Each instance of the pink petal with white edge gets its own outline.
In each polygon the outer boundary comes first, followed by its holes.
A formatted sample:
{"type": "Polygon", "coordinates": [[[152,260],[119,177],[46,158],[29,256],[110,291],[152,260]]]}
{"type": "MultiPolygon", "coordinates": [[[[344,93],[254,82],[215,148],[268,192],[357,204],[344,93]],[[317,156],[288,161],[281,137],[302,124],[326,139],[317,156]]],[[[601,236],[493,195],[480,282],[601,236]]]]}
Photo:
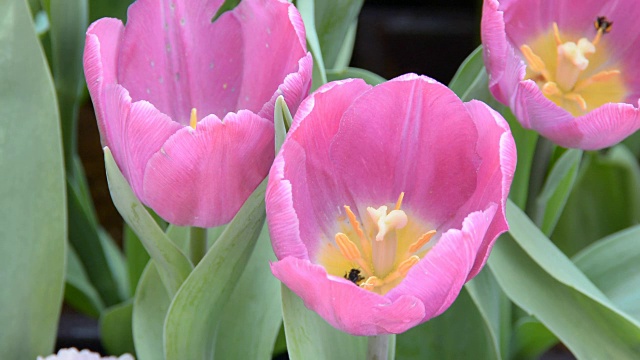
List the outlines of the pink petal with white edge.
{"type": "Polygon", "coordinates": [[[332,143],[330,153],[342,181],[359,205],[375,207],[395,201],[401,192],[405,193],[403,208],[410,210],[435,227],[454,216],[459,208],[470,198],[476,188],[476,169],[480,163],[475,148],[478,137],[476,126],[462,102],[451,90],[429,78],[415,75],[408,75],[380,84],[355,100],[341,120],[340,129],[332,143]],[[372,121],[372,119],[387,119],[384,121],[372,121]]]}
{"type": "MultiPolygon", "coordinates": [[[[339,177],[329,156],[329,147],[338,129],[342,115],[351,104],[352,100],[372,88],[360,79],[329,83],[320,88],[302,103],[295,117],[293,125],[277,159],[283,159],[283,174],[272,173],[267,193],[269,199],[271,190],[279,195],[274,195],[294,208],[281,213],[268,210],[268,224],[280,223],[293,212],[299,222],[300,239],[310,253],[314,253],[321,240],[320,234],[335,233],[337,215],[344,205],[352,202],[346,187],[338,182],[339,177]],[[278,189],[281,182],[286,182],[285,189],[278,189]]],[[[277,246],[279,241],[274,244],[275,251],[279,258],[290,255],[289,251],[297,247],[289,248],[284,239],[282,249],[277,246]]],[[[272,229],[272,239],[282,237],[294,241],[291,234],[278,234],[272,229]]]]}
{"type": "MultiPolygon", "coordinates": [[[[299,64],[299,60],[307,56],[306,43],[300,41],[300,36],[304,37],[304,28],[301,24],[301,19],[300,15],[293,5],[285,1],[261,0],[243,0],[232,12],[239,24],[243,39],[242,80],[239,90],[238,101],[236,107],[240,109],[249,109],[257,113],[272,98],[287,75],[304,70],[299,64]]],[[[290,100],[293,105],[298,104],[308,93],[309,87],[297,85],[303,93],[295,94],[296,101],[290,100]]],[[[273,111],[259,114],[268,119],[273,119],[273,111]]],[[[305,76],[305,80],[310,81],[310,73],[305,76]]],[[[293,114],[296,109],[290,109],[293,114]]]]}
{"type": "Polygon", "coordinates": [[[128,93],[121,85],[106,85],[103,90],[104,106],[103,110],[109,121],[104,128],[103,135],[105,142],[109,147],[121,171],[130,184],[134,192],[138,197],[142,197],[142,181],[145,168],[148,161],[155,152],[159,151],[166,140],[182,127],[160,112],[147,102],[137,102],[132,104],[128,93]]]}
{"type": "Polygon", "coordinates": [[[484,210],[470,214],[464,221],[461,230],[452,229],[443,234],[436,245],[412,268],[402,282],[386,294],[387,298],[394,301],[405,296],[413,296],[421,300],[424,305],[425,317],[419,322],[424,322],[444,312],[455,300],[473,268],[480,248],[497,209],[496,204],[484,210]]]}
{"type": "Polygon", "coordinates": [[[248,111],[241,111],[236,114],[231,112],[221,122],[215,115],[211,115],[200,121],[195,130],[185,126],[166,142],[160,151],[152,156],[146,168],[143,182],[145,203],[156,211],[162,217],[174,225],[189,225],[203,227],[213,227],[229,222],[247,198],[265,177],[273,158],[274,136],[272,123],[248,111]]]}
{"type": "Polygon", "coordinates": [[[490,226],[478,251],[474,265],[466,281],[476,276],[485,264],[495,240],[502,233],[509,229],[505,214],[505,206],[515,171],[517,158],[516,146],[508,124],[499,113],[480,101],[473,100],[465,104],[477,125],[479,140],[476,148],[483,161],[477,173],[478,181],[476,190],[470,200],[461,210],[463,217],[472,212],[482,210],[491,204],[497,204],[497,209],[490,226]]]}
{"type": "Polygon", "coordinates": [[[489,86],[494,97],[503,104],[509,104],[508,98],[511,92],[502,90],[499,85],[507,65],[507,61],[508,45],[505,30],[504,17],[502,11],[497,11],[500,4],[497,0],[484,0],[483,7],[481,25],[481,32],[483,47],[483,55],[484,61],[489,77],[489,86]]]}
{"type": "Polygon", "coordinates": [[[295,293],[301,297],[307,307],[316,312],[331,325],[345,332],[359,336],[371,336],[381,334],[395,334],[403,332],[423,321],[425,317],[425,306],[422,301],[412,296],[402,295],[393,300],[360,288],[349,281],[344,279],[328,275],[323,267],[294,257],[287,257],[282,260],[271,264],[272,273],[295,293]]]}
{"type": "MultiPolygon", "coordinates": [[[[90,25],[86,33],[85,46],[83,57],[83,66],[88,88],[92,98],[97,117],[99,129],[102,137],[107,125],[103,105],[102,90],[104,86],[117,83],[116,70],[118,51],[124,29],[122,22],[117,19],[105,18],[97,21],[90,25]]],[[[103,145],[107,143],[103,139],[103,145]]]]}

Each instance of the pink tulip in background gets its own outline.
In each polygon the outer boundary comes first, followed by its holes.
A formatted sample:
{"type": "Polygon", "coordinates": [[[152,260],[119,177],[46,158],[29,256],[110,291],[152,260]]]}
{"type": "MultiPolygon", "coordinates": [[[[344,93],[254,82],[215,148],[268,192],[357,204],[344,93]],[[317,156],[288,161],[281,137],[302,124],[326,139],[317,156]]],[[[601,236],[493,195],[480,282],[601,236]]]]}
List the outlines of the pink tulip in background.
{"type": "Polygon", "coordinates": [[[283,0],[244,0],[232,11],[225,13],[212,23],[212,19],[224,0],[179,0],[168,2],[157,0],[137,0],[129,9],[126,27],[118,19],[104,18],[93,23],[87,31],[84,59],[85,75],[96,112],[103,145],[110,148],[120,169],[139,198],[166,220],[174,224],[210,227],[228,222],[268,172],[274,156],[273,112],[277,96],[282,95],[293,113],[310,89],[312,65],[311,55],[307,53],[304,28],[299,14],[293,5],[283,0]]]}
{"type": "Polygon", "coordinates": [[[534,130],[561,146],[592,150],[614,145],[640,128],[638,105],[640,97],[640,34],[637,30],[640,10],[636,0],[605,1],[599,0],[576,0],[554,1],[532,0],[484,0],[481,28],[485,62],[490,79],[490,90],[497,99],[511,108],[523,127],[534,130]]]}
{"type": "Polygon", "coordinates": [[[289,134],[271,169],[266,198],[267,218],[273,245],[278,261],[271,265],[273,274],[304,300],[307,307],[315,311],[334,327],[354,335],[371,335],[399,333],[439,315],[451,305],[464,284],[481,271],[497,236],[508,229],[505,217],[505,204],[516,164],[515,144],[507,124],[499,114],[480,101],[462,102],[451,90],[430,78],[409,74],[373,87],[360,80],[333,82],[322,87],[301,104],[289,134]]]}

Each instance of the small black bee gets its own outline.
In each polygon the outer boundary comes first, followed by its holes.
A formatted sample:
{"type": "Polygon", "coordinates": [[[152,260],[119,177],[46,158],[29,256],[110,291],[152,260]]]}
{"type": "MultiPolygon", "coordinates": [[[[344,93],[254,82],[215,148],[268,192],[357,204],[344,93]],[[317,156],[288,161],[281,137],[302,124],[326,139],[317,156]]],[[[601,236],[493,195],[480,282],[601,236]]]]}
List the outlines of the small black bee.
{"type": "Polygon", "coordinates": [[[594,26],[596,30],[598,30],[602,29],[603,33],[607,33],[610,32],[613,24],[613,22],[608,20],[605,16],[598,16],[594,23],[594,26]]]}
{"type": "Polygon", "coordinates": [[[357,285],[359,285],[358,283],[365,279],[364,278],[360,273],[361,271],[357,269],[353,268],[347,273],[345,273],[344,278],[352,282],[357,285]]]}

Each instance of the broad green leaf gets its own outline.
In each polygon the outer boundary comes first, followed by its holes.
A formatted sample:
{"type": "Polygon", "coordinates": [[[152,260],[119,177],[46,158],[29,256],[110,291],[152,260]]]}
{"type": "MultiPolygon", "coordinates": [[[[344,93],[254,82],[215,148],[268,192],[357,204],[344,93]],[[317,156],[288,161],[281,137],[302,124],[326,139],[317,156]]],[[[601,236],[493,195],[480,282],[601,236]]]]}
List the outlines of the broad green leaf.
{"type": "Polygon", "coordinates": [[[280,328],[274,345],[273,354],[273,358],[275,358],[279,355],[283,354],[287,352],[286,337],[284,328],[284,324],[281,322],[280,328]]]}
{"type": "Polygon", "coordinates": [[[51,353],[55,342],[59,313],[63,297],[67,222],[66,216],[64,170],[59,118],[54,88],[40,44],[36,35],[27,2],[23,0],[0,0],[0,202],[0,220],[0,301],[0,359],[31,359],[51,353]]]}
{"type": "Polygon", "coordinates": [[[326,69],[323,58],[322,50],[316,29],[315,18],[315,0],[298,0],[296,4],[304,23],[308,47],[312,54],[313,58],[312,90],[316,89],[327,82],[326,69]]]}
{"type": "Polygon", "coordinates": [[[77,152],[77,127],[78,109],[81,92],[84,86],[83,65],[83,53],[85,38],[85,34],[88,24],[88,0],[49,0],[48,12],[50,25],[51,57],[51,64],[59,106],[66,166],[68,175],[73,175],[74,165],[74,157],[77,152]]]}
{"type": "Polygon", "coordinates": [[[367,84],[372,85],[377,85],[386,81],[386,79],[370,71],[363,69],[351,67],[347,67],[339,70],[327,70],[327,77],[328,81],[340,80],[350,78],[359,78],[364,80],[367,84]]]}
{"type": "Polygon", "coordinates": [[[574,262],[589,278],[602,291],[623,311],[640,321],[640,224],[626,229],[596,242],[573,257],[574,262]]]}
{"type": "Polygon", "coordinates": [[[623,145],[619,145],[604,153],[586,153],[585,160],[564,210],[551,237],[555,244],[568,256],[572,256],[595,241],[633,225],[640,223],[640,169],[637,161],[631,152],[623,145]]]}
{"type": "Polygon", "coordinates": [[[254,248],[265,218],[264,196],[266,185],[266,179],[248,199],[230,223],[182,285],[171,303],[164,325],[165,353],[167,360],[181,359],[212,358],[214,336],[228,300],[245,268],[254,248]]]}
{"type": "Polygon", "coordinates": [[[105,250],[105,253],[110,270],[113,275],[117,285],[120,298],[126,299],[130,298],[132,293],[129,292],[129,284],[127,262],[118,246],[104,229],[100,228],[99,231],[100,238],[102,245],[105,250]]]}
{"type": "Polygon", "coordinates": [[[293,360],[322,360],[326,359],[339,360],[364,360],[367,353],[367,337],[358,337],[349,335],[334,328],[326,322],[316,313],[306,308],[302,300],[282,283],[281,288],[283,317],[289,358],[293,360]]]}
{"type": "Polygon", "coordinates": [[[333,69],[342,69],[348,67],[350,64],[353,53],[358,25],[356,20],[354,21],[349,28],[346,34],[341,48],[333,65],[333,69]]]}
{"type": "MultiPolygon", "coordinates": [[[[314,13],[315,27],[319,41],[325,66],[329,69],[341,69],[337,62],[339,56],[347,58],[346,54],[340,52],[346,52],[350,49],[344,45],[349,41],[348,35],[351,28],[353,30],[352,39],[355,34],[354,26],[357,24],[357,19],[364,0],[343,0],[325,1],[320,0],[312,2],[315,4],[314,13]]],[[[351,53],[353,48],[351,44],[351,53]]],[[[350,53],[348,57],[350,60],[350,53]]],[[[299,3],[303,2],[298,0],[299,3]]]]}
{"type": "Polygon", "coordinates": [[[470,295],[468,289],[464,288],[450,308],[446,310],[443,314],[397,336],[397,345],[396,356],[398,360],[421,359],[494,359],[500,359],[499,353],[493,340],[486,322],[470,295]]]}
{"type": "Polygon", "coordinates": [[[516,205],[509,201],[507,207],[507,217],[511,228],[509,233],[502,236],[495,244],[489,259],[489,266],[504,291],[513,302],[539,320],[569,348],[577,358],[610,359],[632,359],[640,357],[640,323],[622,312],[568,259],[545,237],[516,205]]]}
{"type": "Polygon", "coordinates": [[[133,306],[132,321],[133,337],[138,360],[164,360],[163,343],[164,320],[172,300],[162,282],[153,260],[148,263],[141,277],[135,294],[133,306]]]}
{"type": "Polygon", "coordinates": [[[291,126],[293,121],[292,116],[287,106],[282,95],[277,98],[274,113],[275,139],[275,151],[277,155],[282,145],[291,126]]]}
{"type": "Polygon", "coordinates": [[[522,128],[515,117],[508,108],[498,103],[493,97],[488,89],[488,79],[482,57],[482,47],[480,46],[471,53],[460,66],[449,86],[463,101],[468,101],[472,99],[480,100],[486,103],[501,114],[509,124],[513,136],[517,145],[517,165],[510,192],[510,197],[520,208],[525,208],[527,199],[531,166],[535,147],[538,136],[536,132],[522,128]]]}
{"type": "Polygon", "coordinates": [[[135,351],[132,332],[132,315],[133,301],[129,300],[125,302],[106,309],[100,319],[100,332],[102,344],[110,354],[119,355],[125,353],[129,353],[135,355],[135,351]]]}
{"type": "Polygon", "coordinates": [[[106,170],[110,192],[114,203],[123,218],[138,236],[148,253],[155,262],[163,282],[170,294],[175,294],[191,271],[192,265],[185,256],[168,238],[139,200],[135,196],[126,180],[123,176],[113,158],[109,149],[104,148],[106,170]]]}
{"type": "Polygon", "coordinates": [[[215,359],[267,359],[271,357],[274,348],[274,344],[282,322],[282,316],[280,292],[280,283],[271,273],[269,263],[277,260],[272,249],[267,227],[265,224],[250,259],[232,294],[223,312],[217,329],[215,359]]]}
{"type": "Polygon", "coordinates": [[[542,354],[558,342],[558,338],[552,334],[544,325],[532,317],[527,316],[518,320],[514,326],[514,331],[512,343],[512,354],[511,358],[518,359],[539,359],[542,354]]]}
{"type": "Polygon", "coordinates": [[[120,296],[120,292],[118,282],[111,270],[96,221],[93,217],[91,211],[83,203],[81,192],[77,187],[73,186],[68,178],[67,185],[67,193],[69,224],[74,224],[69,229],[69,241],[77,253],[91,282],[98,292],[106,306],[112,306],[124,300],[120,296]]]}
{"type": "Polygon", "coordinates": [[[65,295],[64,299],[66,303],[82,313],[98,318],[100,314],[104,309],[104,305],[98,293],[91,283],[78,256],[70,245],[67,249],[67,257],[66,280],[65,295]]]}
{"type": "Polygon", "coordinates": [[[138,237],[129,226],[125,222],[123,233],[123,240],[127,264],[129,288],[131,294],[135,294],[136,288],[142,274],[146,266],[149,261],[150,257],[138,237]]]}
{"type": "Polygon", "coordinates": [[[511,303],[501,289],[495,278],[488,267],[482,271],[471,281],[466,284],[465,288],[476,306],[478,311],[482,317],[486,331],[490,338],[492,346],[490,356],[499,359],[508,359],[508,354],[511,330],[511,303]]]}
{"type": "Polygon", "coordinates": [[[533,219],[534,223],[538,224],[543,233],[547,236],[551,234],[563,210],[574,184],[578,171],[582,156],[582,151],[577,149],[570,149],[563,154],[558,161],[556,161],[547,178],[543,188],[536,200],[536,212],[533,219]]]}

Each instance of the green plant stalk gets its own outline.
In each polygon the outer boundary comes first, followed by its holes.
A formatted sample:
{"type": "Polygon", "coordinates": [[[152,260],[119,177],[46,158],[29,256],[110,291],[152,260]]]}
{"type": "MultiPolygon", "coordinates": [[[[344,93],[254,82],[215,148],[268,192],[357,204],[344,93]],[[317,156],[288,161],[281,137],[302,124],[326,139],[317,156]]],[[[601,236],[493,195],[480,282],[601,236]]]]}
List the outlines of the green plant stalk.
{"type": "Polygon", "coordinates": [[[207,229],[198,227],[190,227],[190,239],[189,243],[190,249],[190,257],[193,264],[195,266],[197,265],[207,252],[207,229]]]}
{"type": "Polygon", "coordinates": [[[389,352],[389,339],[390,335],[377,335],[375,336],[370,336],[368,340],[367,356],[367,360],[387,360],[389,352]]]}

